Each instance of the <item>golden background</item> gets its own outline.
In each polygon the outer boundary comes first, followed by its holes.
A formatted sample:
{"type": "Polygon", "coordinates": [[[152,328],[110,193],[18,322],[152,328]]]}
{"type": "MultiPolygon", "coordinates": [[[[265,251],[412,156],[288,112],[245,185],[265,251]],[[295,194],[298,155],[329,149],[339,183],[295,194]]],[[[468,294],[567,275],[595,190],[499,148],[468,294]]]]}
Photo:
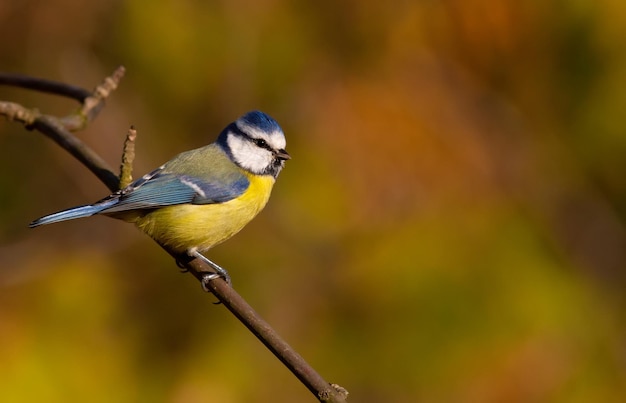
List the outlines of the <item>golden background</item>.
{"type": "MultiPolygon", "coordinates": [[[[621,402],[626,394],[626,128],[626,7],[619,1],[322,1],[136,1],[4,0],[0,5],[0,69],[92,88],[122,63],[128,72],[98,118],[79,136],[116,167],[126,130],[132,123],[139,131],[135,177],[155,168],[179,152],[212,142],[225,125],[252,108],[266,111],[283,126],[292,159],[280,176],[267,209],[237,236],[208,254],[230,271],[236,288],[326,379],[349,389],[352,402],[621,402]]],[[[181,275],[170,257],[130,225],[100,217],[29,230],[26,224],[41,215],[99,199],[109,193],[84,167],[41,135],[5,120],[0,122],[0,400],[11,402],[314,402],[308,391],[249,333],[189,275],[181,275]]],[[[71,100],[0,86],[0,98],[63,116],[78,107],[71,100]]]]}

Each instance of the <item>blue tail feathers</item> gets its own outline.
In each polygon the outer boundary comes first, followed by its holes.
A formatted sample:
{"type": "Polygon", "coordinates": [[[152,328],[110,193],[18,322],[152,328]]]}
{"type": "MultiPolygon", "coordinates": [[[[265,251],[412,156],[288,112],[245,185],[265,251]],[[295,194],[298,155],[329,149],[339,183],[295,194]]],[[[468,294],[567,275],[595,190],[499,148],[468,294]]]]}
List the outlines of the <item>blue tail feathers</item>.
{"type": "Polygon", "coordinates": [[[117,203],[117,200],[110,200],[109,202],[99,203],[92,205],[88,205],[80,206],[48,215],[32,221],[29,225],[30,228],[62,221],[92,216],[108,208],[117,203]]]}

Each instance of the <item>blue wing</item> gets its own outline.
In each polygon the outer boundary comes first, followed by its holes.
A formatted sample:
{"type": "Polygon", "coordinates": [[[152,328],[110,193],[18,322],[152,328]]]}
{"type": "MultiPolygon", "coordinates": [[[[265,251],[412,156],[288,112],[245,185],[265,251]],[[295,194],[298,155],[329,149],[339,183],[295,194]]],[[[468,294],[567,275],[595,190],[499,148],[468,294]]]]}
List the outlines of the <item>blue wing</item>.
{"type": "Polygon", "coordinates": [[[227,202],[243,194],[248,188],[250,183],[247,177],[226,156],[221,150],[214,145],[210,145],[199,149],[182,153],[167,163],[139,179],[127,187],[91,205],[80,206],[49,215],[36,220],[31,223],[31,227],[100,214],[105,214],[137,210],[153,209],[161,207],[182,204],[210,204],[227,202]]]}
{"type": "Polygon", "coordinates": [[[249,181],[243,174],[229,175],[219,180],[213,179],[209,181],[192,176],[179,174],[167,173],[157,170],[140,179],[119,193],[113,196],[118,198],[118,202],[112,206],[103,209],[101,213],[109,213],[140,209],[148,209],[180,204],[205,204],[222,203],[233,199],[243,194],[249,185],[249,181]]]}
{"type": "Polygon", "coordinates": [[[245,192],[249,185],[249,180],[242,174],[228,175],[219,180],[208,182],[192,176],[167,173],[163,173],[161,167],[133,183],[123,190],[115,193],[91,205],[80,206],[42,217],[30,223],[29,227],[34,227],[57,222],[90,216],[102,213],[104,214],[134,210],[149,209],[178,204],[208,204],[225,202],[233,199],[245,192]]]}

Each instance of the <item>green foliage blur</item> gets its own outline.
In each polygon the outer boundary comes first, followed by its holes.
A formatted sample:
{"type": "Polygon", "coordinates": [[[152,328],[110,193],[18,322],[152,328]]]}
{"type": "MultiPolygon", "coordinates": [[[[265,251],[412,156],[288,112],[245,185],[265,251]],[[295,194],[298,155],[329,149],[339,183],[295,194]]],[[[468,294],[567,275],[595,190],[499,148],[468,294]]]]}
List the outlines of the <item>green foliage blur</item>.
{"type": "MultiPolygon", "coordinates": [[[[225,125],[250,109],[261,109],[276,118],[285,130],[292,159],[280,176],[267,209],[238,235],[209,254],[230,271],[237,289],[325,378],[350,390],[352,402],[622,402],[626,393],[626,133],[624,115],[626,107],[626,5],[615,1],[343,1],[135,1],[5,0],[0,3],[0,70],[48,78],[92,89],[121,63],[128,73],[98,118],[80,136],[114,166],[118,166],[124,134],[132,123],[139,131],[135,177],[144,174],[179,152],[210,143],[225,125]]],[[[10,402],[305,402],[316,400],[267,350],[189,276],[181,274],[169,256],[130,225],[100,217],[29,230],[26,224],[41,215],[96,200],[109,193],[87,170],[43,136],[5,120],[0,121],[0,400],[10,402]]],[[[49,114],[66,115],[77,107],[71,100],[0,86],[0,100],[17,102],[49,114]]]]}

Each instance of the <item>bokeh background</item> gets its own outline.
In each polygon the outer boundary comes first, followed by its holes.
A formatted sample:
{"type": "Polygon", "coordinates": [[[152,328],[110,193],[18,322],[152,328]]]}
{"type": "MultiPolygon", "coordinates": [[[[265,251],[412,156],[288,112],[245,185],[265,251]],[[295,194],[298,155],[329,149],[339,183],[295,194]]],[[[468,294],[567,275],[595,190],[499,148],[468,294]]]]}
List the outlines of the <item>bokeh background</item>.
{"type": "MultiPolygon", "coordinates": [[[[263,109],[282,123],[291,156],[266,210],[236,237],[211,251],[210,257],[230,270],[237,290],[327,379],[348,388],[353,402],[622,402],[626,393],[626,129],[626,7],[619,1],[319,1],[146,1],[3,0],[0,4],[0,70],[38,76],[92,88],[122,63],[128,73],[98,118],[79,136],[116,167],[125,133],[131,123],[138,128],[136,175],[141,175],[181,151],[210,143],[225,125],[250,109],[263,109]]],[[[41,215],[101,198],[108,193],[104,186],[66,153],[39,134],[2,119],[0,129],[0,400],[15,402],[304,402],[316,400],[287,370],[189,275],[180,274],[170,257],[131,225],[100,217],[29,230],[26,223],[41,215]]],[[[71,100],[0,86],[0,97],[59,116],[77,108],[71,100]]]]}

